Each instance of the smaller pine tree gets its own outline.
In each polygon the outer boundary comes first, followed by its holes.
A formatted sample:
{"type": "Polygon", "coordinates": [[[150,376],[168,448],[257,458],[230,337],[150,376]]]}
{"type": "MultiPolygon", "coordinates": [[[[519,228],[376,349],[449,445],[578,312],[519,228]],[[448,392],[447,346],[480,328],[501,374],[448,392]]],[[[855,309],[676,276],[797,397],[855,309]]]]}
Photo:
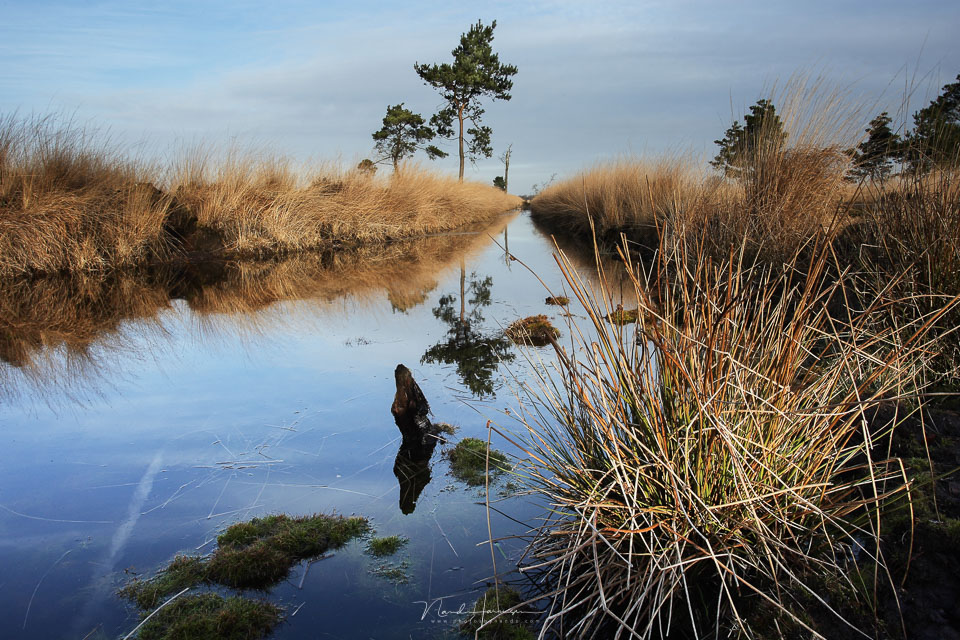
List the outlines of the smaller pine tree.
{"type": "Polygon", "coordinates": [[[427,145],[437,134],[431,127],[427,126],[422,116],[407,109],[401,104],[388,106],[386,114],[382,121],[383,127],[372,135],[377,150],[383,158],[391,160],[395,171],[403,158],[411,156],[419,149],[423,149],[431,159],[448,156],[445,152],[432,145],[427,145]]]}
{"type": "Polygon", "coordinates": [[[762,99],[750,107],[750,113],[745,115],[743,127],[737,120],[726,132],[723,138],[714,142],[720,147],[720,151],[710,164],[728,176],[742,177],[754,167],[760,159],[768,153],[777,151],[784,145],[787,135],[783,128],[783,124],[772,102],[766,99],[762,99]]]}
{"type": "Polygon", "coordinates": [[[853,165],[850,175],[852,179],[884,179],[889,175],[895,163],[901,161],[903,157],[903,143],[899,135],[890,129],[891,119],[886,111],[871,120],[866,131],[867,137],[855,150],[851,150],[853,165]]]}

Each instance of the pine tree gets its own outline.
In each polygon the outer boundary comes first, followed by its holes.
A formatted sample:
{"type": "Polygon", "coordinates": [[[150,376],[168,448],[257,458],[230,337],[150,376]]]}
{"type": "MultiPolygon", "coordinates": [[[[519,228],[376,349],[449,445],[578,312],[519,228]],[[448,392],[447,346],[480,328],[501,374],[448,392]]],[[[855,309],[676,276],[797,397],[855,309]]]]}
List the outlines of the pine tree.
{"type": "Polygon", "coordinates": [[[903,158],[903,143],[899,135],[893,132],[890,128],[891,119],[886,111],[870,121],[867,131],[868,137],[852,152],[853,168],[850,173],[851,177],[858,179],[868,178],[877,179],[883,179],[887,177],[892,169],[894,164],[903,158]]]}
{"type": "Polygon", "coordinates": [[[908,138],[907,161],[913,171],[924,172],[937,165],[944,165],[956,163],[960,154],[960,73],[956,82],[945,85],[941,90],[941,94],[927,106],[914,114],[914,130],[908,138]]]}
{"type": "Polygon", "coordinates": [[[391,159],[395,172],[399,163],[403,158],[413,156],[418,149],[423,149],[431,159],[449,155],[433,145],[425,145],[436,136],[436,132],[430,127],[425,125],[425,121],[422,116],[404,108],[404,102],[397,105],[388,106],[386,114],[382,121],[383,127],[372,135],[377,151],[386,159],[391,159]]]}
{"type": "Polygon", "coordinates": [[[750,107],[750,113],[745,115],[743,127],[737,120],[726,132],[722,139],[713,141],[721,148],[719,152],[710,164],[728,176],[741,177],[761,158],[768,153],[777,151],[784,145],[787,135],[783,128],[783,124],[772,103],[766,99],[762,99],[750,107]]]}
{"type": "Polygon", "coordinates": [[[486,96],[494,100],[511,100],[512,78],[517,72],[517,67],[500,63],[498,55],[492,51],[493,32],[496,26],[496,20],[488,27],[479,22],[466,33],[461,35],[460,45],[452,51],[454,63],[432,64],[414,64],[415,70],[424,82],[439,91],[447,105],[431,118],[431,124],[440,136],[451,139],[457,136],[459,151],[459,180],[463,179],[465,158],[490,157],[492,153],[491,141],[492,129],[479,123],[484,112],[479,101],[486,96]],[[466,122],[474,125],[465,129],[466,122]],[[459,126],[454,130],[454,120],[459,126]]]}

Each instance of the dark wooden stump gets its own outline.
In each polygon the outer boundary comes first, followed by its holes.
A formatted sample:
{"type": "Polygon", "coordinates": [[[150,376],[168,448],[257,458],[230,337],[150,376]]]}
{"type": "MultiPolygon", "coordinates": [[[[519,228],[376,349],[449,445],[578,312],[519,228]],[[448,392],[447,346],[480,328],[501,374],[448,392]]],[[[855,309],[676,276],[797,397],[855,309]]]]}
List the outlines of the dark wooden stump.
{"type": "Polygon", "coordinates": [[[395,460],[394,469],[400,488],[399,507],[405,515],[414,511],[419,496],[431,479],[430,460],[437,443],[437,433],[429,419],[430,407],[424,395],[412,376],[411,371],[400,363],[395,370],[396,392],[391,411],[402,436],[402,442],[395,460]]]}
{"type": "Polygon", "coordinates": [[[424,438],[431,432],[431,425],[428,415],[430,410],[429,405],[424,395],[412,376],[411,372],[402,364],[398,364],[395,371],[396,392],[391,411],[405,442],[424,442],[424,438]]]}

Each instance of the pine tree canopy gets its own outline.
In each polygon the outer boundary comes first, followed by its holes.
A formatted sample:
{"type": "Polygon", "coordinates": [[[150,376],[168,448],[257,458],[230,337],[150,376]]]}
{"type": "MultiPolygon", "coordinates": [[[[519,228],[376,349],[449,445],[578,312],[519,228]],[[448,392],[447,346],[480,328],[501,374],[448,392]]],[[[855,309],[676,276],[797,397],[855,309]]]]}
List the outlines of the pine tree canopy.
{"type": "Polygon", "coordinates": [[[487,26],[478,21],[468,32],[461,35],[460,44],[452,51],[453,63],[431,64],[415,63],[414,69],[424,82],[438,91],[447,105],[431,118],[430,123],[441,137],[450,138],[457,137],[459,145],[460,169],[459,176],[462,181],[465,158],[491,157],[492,153],[491,139],[492,130],[480,123],[484,111],[480,106],[481,98],[510,101],[513,84],[512,78],[517,72],[516,66],[501,63],[492,48],[493,35],[496,21],[487,26]],[[463,127],[465,120],[473,125],[468,128],[463,127]],[[470,137],[465,147],[465,134],[470,137]]]}

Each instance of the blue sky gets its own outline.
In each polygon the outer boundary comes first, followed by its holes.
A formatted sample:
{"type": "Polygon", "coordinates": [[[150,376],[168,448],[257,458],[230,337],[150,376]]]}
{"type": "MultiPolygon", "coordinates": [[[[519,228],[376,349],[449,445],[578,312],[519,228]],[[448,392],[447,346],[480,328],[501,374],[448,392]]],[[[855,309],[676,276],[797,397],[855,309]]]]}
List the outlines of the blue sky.
{"type": "MultiPolygon", "coordinates": [[[[438,97],[413,72],[413,62],[446,62],[461,33],[477,20],[498,22],[494,46],[502,60],[519,66],[511,101],[488,103],[485,123],[493,128],[495,155],[512,142],[511,191],[522,193],[556,173],[560,178],[617,155],[686,152],[707,156],[726,127],[771,86],[799,72],[822,73],[865,105],[864,124],[880,110],[900,110],[905,85],[913,86],[910,109],[919,108],[960,72],[960,48],[955,44],[960,18],[960,1],[676,1],[592,2],[553,0],[510,2],[171,2],[167,3],[0,1],[0,113],[40,114],[59,112],[110,131],[112,138],[147,156],[171,157],[178,148],[203,142],[263,147],[299,160],[337,160],[353,163],[371,154],[372,138],[388,105],[401,102],[427,116],[440,106],[438,97]]],[[[503,171],[496,156],[467,169],[469,178],[488,181],[503,171]]],[[[456,172],[455,157],[434,163],[442,171],[456,172]]]]}

